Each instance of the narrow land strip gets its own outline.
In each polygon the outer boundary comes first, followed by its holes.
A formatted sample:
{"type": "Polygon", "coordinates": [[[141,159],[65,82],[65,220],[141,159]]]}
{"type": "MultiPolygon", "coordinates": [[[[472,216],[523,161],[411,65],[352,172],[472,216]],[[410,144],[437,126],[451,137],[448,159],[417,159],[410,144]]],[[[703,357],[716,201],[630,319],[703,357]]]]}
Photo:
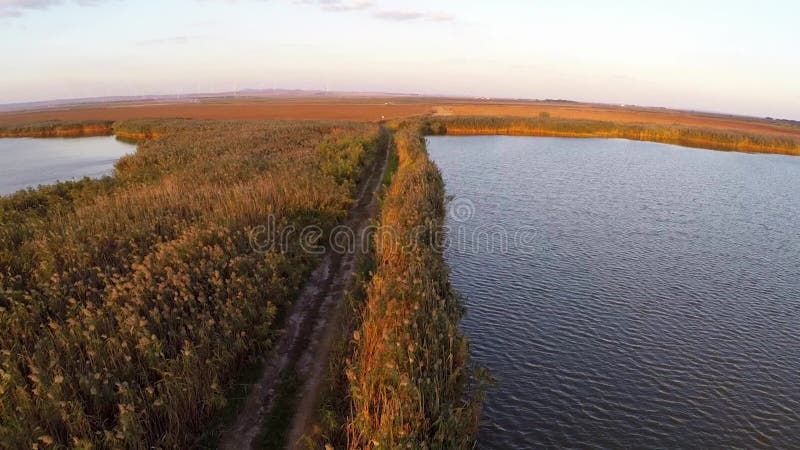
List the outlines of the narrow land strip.
{"type": "Polygon", "coordinates": [[[287,441],[291,447],[302,434],[305,425],[314,412],[316,398],[337,320],[336,312],[348,288],[352,286],[358,258],[367,250],[363,247],[369,243],[359,237],[364,236],[371,219],[377,212],[376,194],[387,165],[390,142],[379,147],[372,166],[345,224],[357,238],[351,248],[345,253],[328,250],[318,268],[313,272],[288,316],[283,333],[266,364],[261,377],[253,387],[234,425],[224,433],[219,448],[234,450],[253,448],[279,394],[278,389],[287,371],[293,370],[304,384],[295,410],[296,414],[287,441]]]}

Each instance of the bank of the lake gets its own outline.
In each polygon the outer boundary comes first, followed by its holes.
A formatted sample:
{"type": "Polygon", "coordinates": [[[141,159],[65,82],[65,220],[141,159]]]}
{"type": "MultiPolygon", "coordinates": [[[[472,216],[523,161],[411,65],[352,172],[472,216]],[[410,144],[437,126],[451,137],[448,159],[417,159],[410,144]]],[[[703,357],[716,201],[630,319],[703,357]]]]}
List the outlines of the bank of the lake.
{"type": "Polygon", "coordinates": [[[699,447],[789,447],[797,444],[800,403],[796,388],[800,366],[796,325],[800,320],[800,242],[794,229],[800,220],[800,202],[794,192],[800,176],[800,159],[785,156],[706,151],[626,140],[496,137],[430,137],[427,146],[433,160],[441,168],[448,195],[463,209],[447,218],[448,231],[458,230],[466,239],[452,239],[445,253],[454,287],[464,296],[467,313],[461,324],[470,342],[470,359],[488,368],[498,383],[488,392],[479,439],[479,448],[529,448],[537,446],[585,446],[614,448],[699,447]],[[511,245],[488,247],[479,230],[505,229],[511,245]],[[534,239],[514,241],[519,232],[534,239]]]}
{"type": "Polygon", "coordinates": [[[344,369],[349,385],[350,408],[346,428],[348,449],[381,448],[469,448],[473,446],[480,406],[480,396],[469,390],[470,366],[467,357],[467,343],[457,326],[463,312],[461,302],[452,289],[443,255],[433,236],[440,236],[444,219],[444,194],[441,175],[428,157],[420,126],[405,126],[396,132],[397,168],[382,202],[378,228],[375,234],[375,269],[364,287],[366,296],[357,316],[361,321],[353,335],[353,352],[344,369]]]}
{"type": "Polygon", "coordinates": [[[98,136],[107,136],[113,134],[114,130],[114,122],[106,120],[88,120],[86,121],[56,121],[36,122],[13,124],[4,124],[0,123],[0,138],[45,137],[75,137],[98,136]]]}
{"type": "Polygon", "coordinates": [[[427,132],[436,135],[455,135],[460,136],[495,135],[582,138],[616,138],[672,144],[695,148],[758,153],[782,154],[800,156],[800,138],[795,134],[780,133],[776,130],[764,130],[760,132],[744,131],[734,128],[725,130],[714,128],[692,127],[677,125],[662,125],[644,122],[636,124],[594,120],[552,118],[544,112],[540,118],[516,117],[469,116],[455,117],[434,117],[427,120],[427,132]]]}

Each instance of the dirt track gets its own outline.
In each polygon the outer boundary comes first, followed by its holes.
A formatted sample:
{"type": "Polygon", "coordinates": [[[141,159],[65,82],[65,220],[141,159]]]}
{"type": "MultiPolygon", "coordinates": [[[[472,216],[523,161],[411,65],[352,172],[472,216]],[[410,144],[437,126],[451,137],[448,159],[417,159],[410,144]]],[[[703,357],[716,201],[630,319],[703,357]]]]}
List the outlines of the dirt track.
{"type": "Polygon", "coordinates": [[[320,265],[312,274],[294,305],[287,319],[285,328],[276,346],[268,359],[261,377],[253,387],[234,425],[225,431],[220,442],[220,449],[240,450],[253,448],[276,398],[276,390],[285,371],[293,367],[298,377],[303,383],[296,406],[294,419],[288,435],[288,448],[294,448],[294,444],[302,435],[308,422],[314,413],[320,386],[337,326],[340,321],[340,306],[345,294],[352,286],[360,256],[365,253],[368,242],[364,237],[371,219],[377,213],[377,195],[387,165],[389,144],[379,150],[369,174],[344,225],[354,232],[355,244],[345,252],[327,251],[320,265]]]}

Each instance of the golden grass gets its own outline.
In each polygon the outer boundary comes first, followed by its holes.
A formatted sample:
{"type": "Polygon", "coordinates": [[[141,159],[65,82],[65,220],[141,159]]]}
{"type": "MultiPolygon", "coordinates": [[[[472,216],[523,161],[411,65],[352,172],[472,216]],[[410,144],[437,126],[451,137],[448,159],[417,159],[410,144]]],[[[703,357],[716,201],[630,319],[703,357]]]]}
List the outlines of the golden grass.
{"type": "Polygon", "coordinates": [[[437,117],[428,119],[426,132],[432,134],[463,135],[509,135],[530,136],[620,138],[674,144],[691,147],[733,151],[795,155],[800,155],[800,137],[796,138],[773,134],[769,135],[756,134],[731,130],[670,126],[625,124],[603,121],[559,119],[549,117],[527,118],[475,116],[477,117],[437,117]]]}
{"type": "Polygon", "coordinates": [[[672,110],[663,108],[649,108],[630,106],[625,107],[610,105],[590,104],[571,102],[534,102],[524,101],[494,102],[490,101],[444,105],[437,111],[439,115],[460,116],[481,116],[527,118],[538,118],[544,113],[555,119],[599,121],[633,125],[649,125],[665,127],[682,127],[744,132],[761,135],[776,135],[800,137],[800,123],[795,122],[793,127],[790,121],[773,120],[729,115],[672,110]]]}
{"type": "MultiPolygon", "coordinates": [[[[168,121],[53,123],[0,126],[0,136],[62,136],[96,133],[144,140],[136,154],[118,161],[116,178],[65,183],[0,198],[0,440],[11,448],[93,446],[104,448],[187,447],[226,404],[225,392],[239,371],[270,346],[276,317],[286,310],[317,260],[294,246],[282,252],[254,253],[247,233],[274,215],[279,226],[319,225],[327,232],[345,216],[356,186],[379,138],[378,126],[339,123],[168,121]]],[[[451,102],[441,116],[403,124],[396,134],[398,166],[382,204],[373,275],[365,284],[365,300],[351,346],[341,351],[350,361],[335,361],[333,373],[344,371],[351,410],[345,425],[348,448],[462,448],[472,446],[480,401],[468,399],[467,346],[456,325],[463,311],[450,286],[447,267],[431,236],[441,236],[444,214],[444,190],[439,172],[426,155],[422,134],[499,134],[544,136],[624,138],[715,149],[800,155],[800,140],[793,129],[739,119],[716,118],[705,124],[693,115],[655,115],[649,124],[634,123],[646,113],[613,121],[580,119],[589,106],[548,106],[533,117],[462,117],[468,105],[451,102]],[[563,116],[572,107],[578,116],[563,116]]],[[[155,114],[206,117],[343,117],[373,120],[392,104],[266,101],[247,106],[225,103],[118,108],[125,112],[109,114],[111,107],[56,111],[54,118],[109,119],[155,114]]],[[[420,100],[395,109],[387,118],[425,114],[432,106],[420,100]]]]}
{"type": "Polygon", "coordinates": [[[277,119],[300,120],[343,120],[376,122],[384,118],[388,120],[423,115],[431,112],[431,104],[412,101],[401,101],[390,98],[325,98],[321,99],[306,98],[302,99],[221,99],[216,101],[159,103],[154,102],[87,105],[67,108],[0,113],[0,124],[10,124],[51,121],[74,121],[105,120],[116,121],[137,119],[184,118],[214,120],[266,120],[277,119]]]}
{"type": "Polygon", "coordinates": [[[467,381],[467,343],[456,326],[463,308],[449,285],[448,270],[432,236],[441,234],[444,216],[444,187],[438,170],[428,158],[419,128],[409,127],[400,130],[395,137],[400,164],[386,195],[380,215],[380,226],[375,243],[376,270],[367,287],[367,297],[362,316],[362,324],[353,336],[356,348],[354,356],[347,368],[352,404],[352,415],[348,424],[349,448],[470,448],[477,423],[478,403],[465,400],[467,381]]]}
{"type": "Polygon", "coordinates": [[[58,121],[54,121],[33,123],[0,125],[0,138],[19,137],[67,137],[90,136],[99,136],[112,134],[113,122],[100,120],[93,121],[67,122],[58,121]]]}
{"type": "Polygon", "coordinates": [[[117,177],[56,185],[0,198],[0,442],[7,447],[188,448],[226,403],[225,392],[240,370],[270,346],[276,317],[289,306],[316,260],[293,243],[284,251],[254,252],[248,232],[274,215],[278,226],[318,225],[327,232],[343,218],[351,204],[355,186],[372,156],[379,138],[377,125],[275,122],[258,123],[174,121],[119,124],[119,128],[137,132],[159,130],[166,132],[160,139],[144,142],[135,154],[117,163],[117,177]]]}
{"type": "Polygon", "coordinates": [[[553,101],[503,100],[481,100],[458,98],[406,97],[300,96],[296,97],[254,98],[216,98],[193,102],[179,101],[110,103],[14,112],[0,112],[0,127],[24,123],[54,121],[77,122],[93,120],[100,121],[113,121],[155,118],[182,118],[228,120],[262,120],[269,119],[378,121],[384,116],[386,121],[427,115],[517,117],[537,118],[545,112],[555,119],[600,121],[634,125],[652,125],[666,127],[683,127],[742,132],[769,136],[800,137],[800,124],[791,121],[653,108],[553,101]]]}

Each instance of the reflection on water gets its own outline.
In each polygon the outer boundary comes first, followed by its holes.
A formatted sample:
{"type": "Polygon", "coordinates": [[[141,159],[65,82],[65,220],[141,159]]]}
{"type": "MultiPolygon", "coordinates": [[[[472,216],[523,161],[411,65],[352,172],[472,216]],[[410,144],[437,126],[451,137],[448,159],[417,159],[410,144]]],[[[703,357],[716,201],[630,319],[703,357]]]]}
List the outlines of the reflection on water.
{"type": "Polygon", "coordinates": [[[6,195],[28,187],[35,187],[41,184],[50,184],[60,181],[67,181],[87,177],[99,177],[113,173],[114,164],[122,155],[135,152],[135,146],[121,142],[110,136],[102,137],[66,138],[0,138],[0,195],[6,195]]]}
{"type": "Polygon", "coordinates": [[[615,140],[500,137],[430,137],[428,150],[444,174],[448,195],[472,201],[475,213],[459,227],[501,226],[507,229],[536,229],[535,251],[473,252],[453,245],[445,251],[455,287],[465,296],[467,314],[461,325],[470,339],[472,360],[490,369],[497,383],[488,396],[478,447],[500,449],[551,446],[618,448],[674,448],[795,447],[800,445],[800,212],[797,184],[800,179],[800,158],[694,150],[660,144],[615,140]]]}

